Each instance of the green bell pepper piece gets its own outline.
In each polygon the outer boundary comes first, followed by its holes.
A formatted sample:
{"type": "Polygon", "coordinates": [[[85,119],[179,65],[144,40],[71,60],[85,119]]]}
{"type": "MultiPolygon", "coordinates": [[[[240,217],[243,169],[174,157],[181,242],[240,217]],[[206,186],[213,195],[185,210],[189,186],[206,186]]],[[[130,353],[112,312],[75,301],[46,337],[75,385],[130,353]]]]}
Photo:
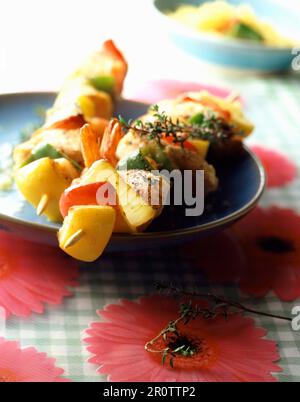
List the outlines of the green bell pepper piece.
{"type": "Polygon", "coordinates": [[[141,170],[145,170],[150,171],[155,169],[155,168],[151,163],[144,155],[142,150],[138,149],[132,153],[128,156],[120,160],[117,166],[118,171],[119,170],[132,170],[136,169],[141,170]]]}
{"type": "Polygon", "coordinates": [[[50,144],[46,143],[47,144],[43,143],[38,145],[33,149],[31,154],[26,160],[20,167],[22,167],[32,162],[42,158],[47,157],[51,159],[56,159],[63,158],[67,159],[71,163],[72,163],[75,168],[80,171],[82,170],[82,167],[75,161],[63,153],[57,150],[50,144]]]}
{"type": "Polygon", "coordinates": [[[98,76],[91,78],[89,81],[90,83],[96,90],[103,91],[111,95],[113,95],[115,87],[115,81],[114,77],[110,76],[98,76]]]}

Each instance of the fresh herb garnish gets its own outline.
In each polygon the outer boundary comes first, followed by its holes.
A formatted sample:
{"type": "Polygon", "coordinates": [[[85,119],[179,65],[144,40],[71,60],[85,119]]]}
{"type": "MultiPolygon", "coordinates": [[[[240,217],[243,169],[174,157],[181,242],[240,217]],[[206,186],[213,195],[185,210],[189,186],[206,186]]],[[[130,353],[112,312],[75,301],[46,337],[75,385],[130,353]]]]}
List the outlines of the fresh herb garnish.
{"type": "Polygon", "coordinates": [[[183,146],[184,143],[188,138],[206,140],[213,143],[216,142],[221,142],[229,139],[234,135],[233,126],[227,123],[224,119],[217,117],[214,113],[198,114],[185,123],[177,119],[175,121],[164,112],[159,112],[159,105],[155,105],[150,109],[153,113],[154,121],[130,120],[127,122],[123,117],[119,116],[119,121],[122,127],[125,132],[132,130],[142,136],[146,136],[150,140],[156,140],[159,144],[165,138],[172,137],[173,142],[183,146]]]}
{"type": "Polygon", "coordinates": [[[293,320],[289,317],[271,314],[249,308],[238,302],[226,299],[224,297],[215,295],[210,293],[205,294],[195,291],[187,291],[173,285],[159,283],[155,285],[159,292],[175,297],[185,301],[179,303],[179,310],[178,317],[166,325],[157,336],[145,344],[145,350],[150,353],[161,354],[162,358],[162,364],[164,365],[168,357],[170,366],[174,368],[174,358],[181,356],[188,358],[193,357],[198,350],[199,346],[196,341],[192,339],[188,339],[185,335],[180,332],[178,325],[181,323],[187,325],[192,321],[199,317],[205,319],[213,319],[222,315],[226,321],[230,315],[244,313],[250,313],[255,315],[289,321],[293,320]],[[160,340],[163,340],[165,347],[155,347],[157,342],[161,344],[160,340]]]}

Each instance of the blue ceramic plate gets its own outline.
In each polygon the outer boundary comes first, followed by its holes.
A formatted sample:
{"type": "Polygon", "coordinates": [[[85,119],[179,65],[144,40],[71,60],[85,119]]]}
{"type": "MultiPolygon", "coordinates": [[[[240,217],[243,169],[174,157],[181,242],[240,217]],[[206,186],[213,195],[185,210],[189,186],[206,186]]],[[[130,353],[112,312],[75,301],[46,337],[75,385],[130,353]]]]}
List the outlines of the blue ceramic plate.
{"type": "MultiPolygon", "coordinates": [[[[187,4],[200,5],[208,0],[153,0],[154,7],[156,12],[161,18],[161,23],[165,26],[174,42],[182,49],[205,61],[227,67],[260,72],[269,72],[282,71],[291,68],[293,58],[296,58],[292,53],[292,48],[283,48],[269,47],[259,44],[251,43],[247,41],[230,39],[198,32],[168,17],[166,14],[177,9],[179,5],[187,4]]],[[[281,0],[228,0],[229,3],[235,4],[245,3],[250,5],[254,10],[257,16],[271,23],[272,25],[286,36],[300,43],[300,10],[293,6],[293,8],[281,0]]]]}
{"type": "MultiPolygon", "coordinates": [[[[147,232],[135,235],[113,235],[108,250],[113,251],[158,247],[169,245],[185,241],[197,236],[204,235],[223,229],[249,212],[257,203],[263,191],[265,183],[264,171],[260,163],[254,155],[246,149],[242,156],[234,166],[222,168],[218,173],[220,180],[220,190],[206,204],[206,211],[201,217],[185,217],[179,206],[174,210],[166,207],[163,213],[149,228],[147,232]]],[[[48,244],[57,245],[56,233],[59,228],[58,224],[49,223],[45,218],[36,216],[34,208],[25,202],[14,186],[11,190],[0,191],[0,228],[14,232],[28,239],[48,244]]],[[[55,94],[51,93],[27,93],[25,94],[0,95],[0,155],[10,145],[17,144],[20,140],[20,131],[30,123],[38,122],[36,111],[37,107],[49,108],[53,102],[55,94]]],[[[117,106],[116,115],[120,114],[127,118],[135,118],[145,113],[149,105],[121,99],[117,106]]]]}

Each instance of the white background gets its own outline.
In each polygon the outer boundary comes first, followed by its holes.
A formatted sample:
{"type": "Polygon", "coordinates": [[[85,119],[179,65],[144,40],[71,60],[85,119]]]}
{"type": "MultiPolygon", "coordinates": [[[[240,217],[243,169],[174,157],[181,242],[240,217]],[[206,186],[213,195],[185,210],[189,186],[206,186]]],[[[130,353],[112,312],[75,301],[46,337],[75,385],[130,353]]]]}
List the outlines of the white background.
{"type": "MultiPolygon", "coordinates": [[[[150,4],[152,0],[0,0],[0,92],[7,92],[33,90],[48,90],[57,89],[66,75],[75,68],[86,55],[99,47],[102,41],[108,38],[114,38],[128,59],[130,68],[126,86],[127,91],[138,86],[140,82],[154,78],[175,78],[220,84],[223,80],[221,74],[214,74],[214,70],[205,68],[195,59],[182,53],[169,42],[164,28],[155,17],[150,4]]],[[[299,0],[285,0],[294,5],[299,4],[299,0]]]]}
{"type": "Polygon", "coordinates": [[[135,85],[137,80],[168,76],[180,76],[181,67],[185,70],[184,66],[180,66],[175,62],[177,56],[173,54],[173,60],[169,57],[165,57],[166,51],[170,52],[170,46],[164,33],[159,32],[158,25],[149,6],[149,0],[15,0],[0,0],[0,92],[21,90],[48,89],[58,88],[63,79],[86,55],[98,48],[103,40],[109,38],[115,39],[129,60],[130,72],[128,82],[133,81],[135,85]],[[177,72],[172,74],[175,66],[177,72]]]}

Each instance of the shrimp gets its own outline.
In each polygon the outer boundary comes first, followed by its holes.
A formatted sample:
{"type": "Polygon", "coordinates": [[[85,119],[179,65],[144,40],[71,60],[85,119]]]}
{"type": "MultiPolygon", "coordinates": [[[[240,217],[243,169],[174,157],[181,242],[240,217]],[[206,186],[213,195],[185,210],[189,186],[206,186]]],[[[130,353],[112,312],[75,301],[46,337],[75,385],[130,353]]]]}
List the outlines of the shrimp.
{"type": "Polygon", "coordinates": [[[124,135],[120,122],[116,119],[112,119],[109,124],[104,133],[100,148],[100,157],[107,160],[114,166],[116,166],[118,159],[116,155],[116,151],[119,143],[121,139],[122,139],[124,135]]]}
{"type": "MultiPolygon", "coordinates": [[[[87,120],[87,123],[90,123],[93,129],[98,133],[100,139],[101,137],[101,140],[105,131],[105,130],[109,123],[109,120],[102,118],[98,117],[94,117],[87,120]]],[[[101,142],[100,140],[99,143],[101,142]]]]}
{"type": "Polygon", "coordinates": [[[81,129],[80,131],[81,149],[84,161],[85,167],[89,168],[94,162],[100,159],[99,140],[99,134],[93,128],[90,124],[85,124],[81,129]]]}

